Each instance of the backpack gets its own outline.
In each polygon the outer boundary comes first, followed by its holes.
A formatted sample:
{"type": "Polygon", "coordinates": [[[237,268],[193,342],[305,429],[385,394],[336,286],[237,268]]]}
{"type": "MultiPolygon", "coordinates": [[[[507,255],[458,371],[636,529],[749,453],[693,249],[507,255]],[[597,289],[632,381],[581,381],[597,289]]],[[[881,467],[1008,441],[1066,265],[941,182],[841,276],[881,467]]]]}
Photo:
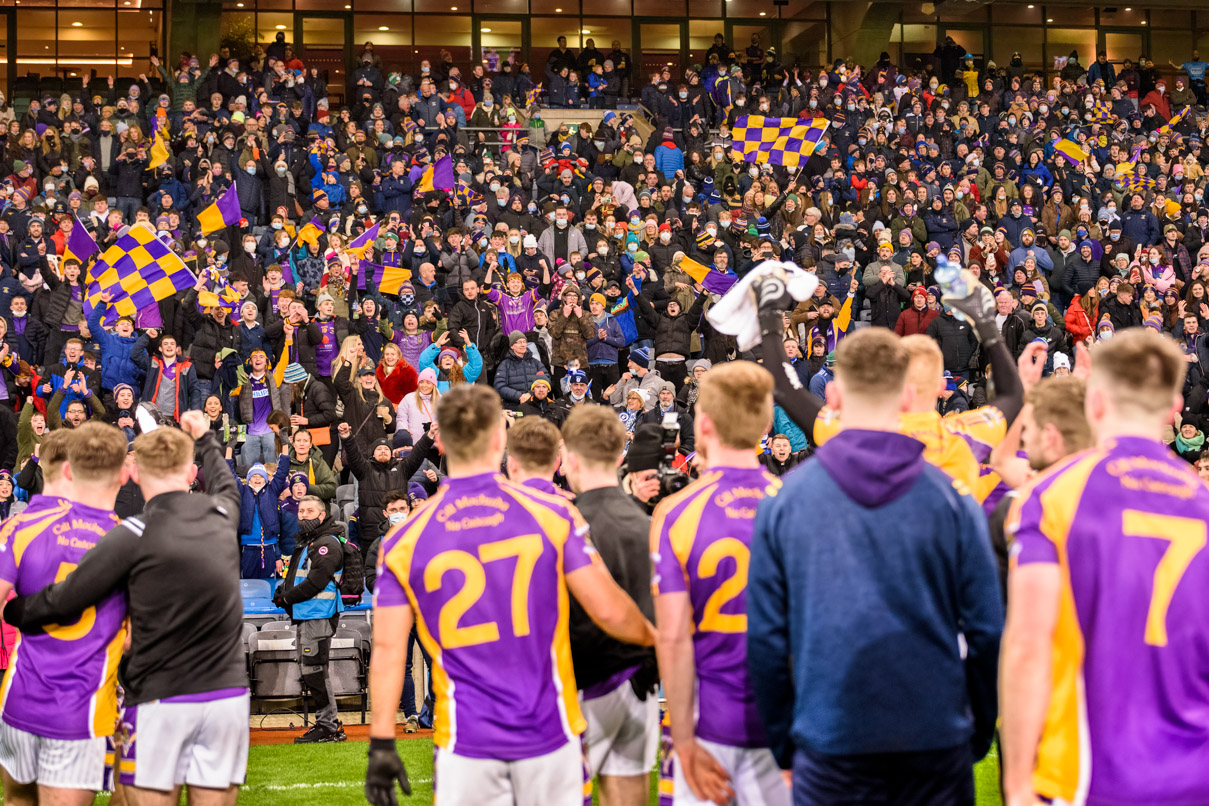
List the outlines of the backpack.
{"type": "Polygon", "coordinates": [[[340,587],[341,598],[346,607],[359,605],[364,591],[364,564],[362,554],[357,544],[340,536],[336,536],[342,545],[343,553],[343,566],[340,587]]]}

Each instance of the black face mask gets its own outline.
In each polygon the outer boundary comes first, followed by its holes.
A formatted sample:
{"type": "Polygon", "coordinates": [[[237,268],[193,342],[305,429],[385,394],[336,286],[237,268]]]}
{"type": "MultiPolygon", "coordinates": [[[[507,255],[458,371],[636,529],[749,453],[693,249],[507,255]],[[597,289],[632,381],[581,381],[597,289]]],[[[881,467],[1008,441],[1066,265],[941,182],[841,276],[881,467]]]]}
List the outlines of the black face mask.
{"type": "Polygon", "coordinates": [[[322,519],[299,519],[300,530],[304,532],[312,532],[318,529],[322,522],[322,519]]]}

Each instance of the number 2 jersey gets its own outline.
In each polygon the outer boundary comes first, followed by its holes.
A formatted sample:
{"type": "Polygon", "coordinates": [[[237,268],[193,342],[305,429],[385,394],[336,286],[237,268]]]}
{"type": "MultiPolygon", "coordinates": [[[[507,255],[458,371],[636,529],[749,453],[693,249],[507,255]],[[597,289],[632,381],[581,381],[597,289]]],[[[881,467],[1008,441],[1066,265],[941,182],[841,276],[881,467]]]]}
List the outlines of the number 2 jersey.
{"type": "MultiPolygon", "coordinates": [[[[127,608],[125,592],[116,592],[86,610],[74,624],[48,625],[43,633],[19,636],[0,690],[0,716],[7,725],[50,739],[78,740],[112,735],[117,712],[117,671],[125,637],[123,625],[127,608]]],[[[57,497],[36,495],[26,510],[0,526],[0,578],[13,584],[18,595],[30,595],[68,576],[84,555],[119,521],[113,511],[99,509],[57,497]]]]}
{"type": "Polygon", "coordinates": [[[652,587],[654,595],[687,592],[692,605],[693,639],[699,709],[696,736],[730,747],[755,748],[768,746],[747,671],[747,621],[746,598],[750,552],[756,509],[762,499],[780,489],[781,481],[760,468],[721,468],[709,470],[685,489],[662,502],[656,510],[651,525],[652,587]]]}
{"type": "Polygon", "coordinates": [[[1209,804],[1209,550],[1205,550],[1209,525],[1209,492],[1192,465],[1172,454],[1162,443],[1140,438],[1122,438],[1065,460],[1022,491],[1006,523],[1014,567],[1035,563],[1057,564],[1061,577],[1059,613],[1053,637],[1052,692],[1035,766],[1034,787],[1038,795],[1071,803],[1106,804],[1209,804]]]}
{"type": "Polygon", "coordinates": [[[494,473],[452,479],[406,522],[394,528],[385,538],[375,594],[375,607],[411,605],[420,639],[431,654],[435,693],[434,742],[438,747],[463,756],[508,761],[532,758],[555,751],[582,733],[586,724],[579,707],[569,640],[569,603],[565,575],[599,560],[587,539],[588,526],[567,499],[513,483],[494,473]]]}

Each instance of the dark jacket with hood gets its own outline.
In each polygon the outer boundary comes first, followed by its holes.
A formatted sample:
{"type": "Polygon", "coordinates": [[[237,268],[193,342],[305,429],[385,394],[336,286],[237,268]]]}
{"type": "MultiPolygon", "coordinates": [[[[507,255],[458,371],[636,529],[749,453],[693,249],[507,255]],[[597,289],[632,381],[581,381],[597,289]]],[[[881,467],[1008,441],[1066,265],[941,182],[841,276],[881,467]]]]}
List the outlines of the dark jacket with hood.
{"type": "Polygon", "coordinates": [[[993,739],[997,714],[996,671],[1004,616],[985,516],[974,498],[958,493],[950,476],[923,460],[923,444],[904,435],[854,429],[844,431],[817,450],[814,457],[786,478],[779,494],[764,501],[755,520],[748,584],[748,671],[772,752],[785,769],[792,761],[795,737],[807,737],[814,751],[835,756],[954,747],[969,742],[975,760],[985,755],[993,739]],[[964,656],[953,636],[961,632],[968,648],[964,656]],[[882,671],[889,661],[898,665],[892,680],[882,671]],[[823,524],[811,515],[824,509],[832,514],[823,524]]]}
{"type": "Polygon", "coordinates": [[[433,448],[432,438],[426,432],[403,459],[390,458],[387,462],[379,462],[373,459],[373,450],[379,445],[391,446],[390,441],[383,437],[372,444],[368,454],[360,448],[358,439],[341,438],[341,443],[348,457],[350,467],[359,482],[358,497],[358,508],[359,531],[367,542],[381,533],[382,525],[386,519],[384,514],[385,496],[392,491],[407,491],[410,479],[419,469],[431,452],[434,463],[440,461],[433,448]]]}
{"type": "Polygon", "coordinates": [[[275,600],[292,616],[292,606],[312,598],[324,590],[343,567],[343,544],[337,536],[343,528],[328,514],[315,530],[300,529],[296,539],[296,547],[291,557],[288,569],[278,589],[275,600]],[[304,554],[300,549],[305,547],[309,549],[305,554],[311,561],[310,569],[303,581],[295,586],[295,576],[304,554]]]}

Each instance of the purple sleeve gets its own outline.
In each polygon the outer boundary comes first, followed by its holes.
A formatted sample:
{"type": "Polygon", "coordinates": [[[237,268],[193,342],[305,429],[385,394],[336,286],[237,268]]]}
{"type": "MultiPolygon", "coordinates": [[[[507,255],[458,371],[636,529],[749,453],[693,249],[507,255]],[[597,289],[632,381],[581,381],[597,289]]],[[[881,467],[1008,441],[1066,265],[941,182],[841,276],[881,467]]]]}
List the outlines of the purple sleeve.
{"type": "Polygon", "coordinates": [[[589,527],[576,508],[568,506],[567,516],[570,521],[570,528],[564,548],[563,569],[565,575],[598,561],[598,555],[589,538],[589,527]]]}
{"type": "Polygon", "coordinates": [[[9,541],[11,538],[12,530],[5,529],[6,534],[0,535],[0,540],[4,541],[0,545],[0,579],[15,585],[17,580],[17,569],[14,553],[9,545],[9,541]]]}
{"type": "Polygon", "coordinates": [[[652,538],[653,550],[651,554],[652,568],[652,588],[655,595],[684,592],[688,591],[688,582],[685,571],[673,550],[670,533],[671,528],[675,521],[670,512],[668,517],[657,521],[657,534],[652,538]]]}
{"type": "Polygon", "coordinates": [[[1006,531],[1009,542],[1011,559],[1014,566],[1036,563],[1058,563],[1057,548],[1052,540],[1043,530],[1044,511],[1041,502],[1041,490],[1033,489],[1026,497],[1015,502],[1012,507],[1006,526],[1006,531]]]}
{"type": "Polygon", "coordinates": [[[384,539],[379,555],[375,588],[373,592],[374,607],[390,607],[410,604],[401,581],[387,563],[387,559],[391,552],[395,550],[403,530],[399,529],[393,534],[384,539]]]}

